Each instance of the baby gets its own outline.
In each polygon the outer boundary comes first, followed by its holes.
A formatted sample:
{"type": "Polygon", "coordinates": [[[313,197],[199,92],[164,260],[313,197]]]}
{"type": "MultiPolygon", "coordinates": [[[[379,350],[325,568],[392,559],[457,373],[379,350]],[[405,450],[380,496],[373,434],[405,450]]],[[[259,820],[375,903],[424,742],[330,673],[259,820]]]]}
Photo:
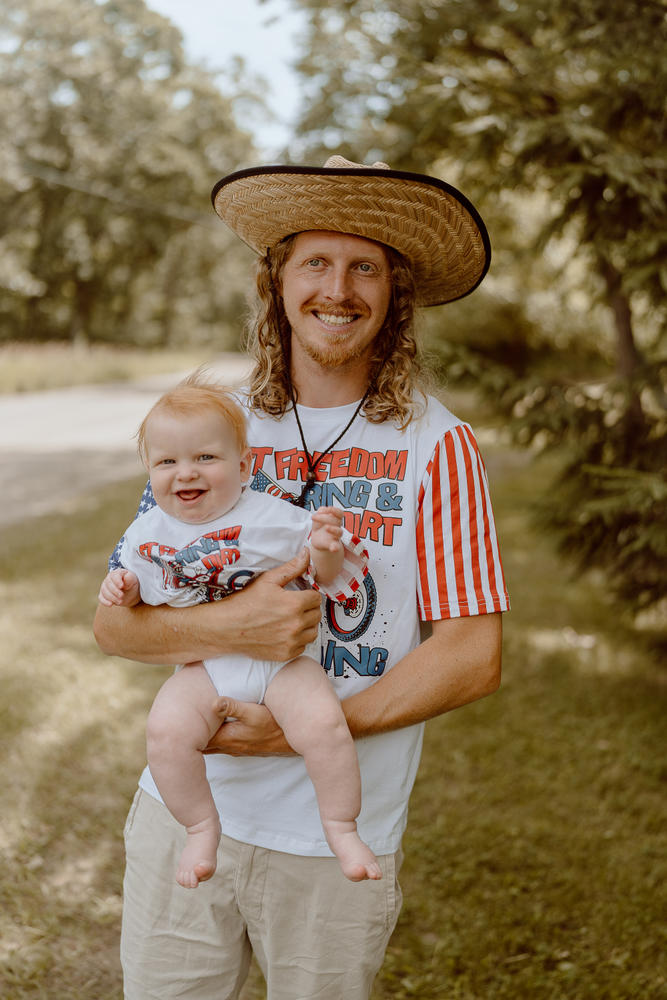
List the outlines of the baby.
{"type": "MultiPolygon", "coordinates": [[[[324,506],[311,515],[287,502],[246,488],[251,466],[243,409],[229,392],[195,374],[157,400],[138,431],[139,452],[147,468],[156,505],[136,518],[123,537],[119,568],[109,572],[100,589],[100,603],[130,606],[138,603],[184,605],[219,599],[247,584],[256,574],[294,557],[307,542],[311,554],[307,581],[336,601],[351,598],[365,574],[367,554],[342,526],[342,510],[324,506]]],[[[147,755],[152,776],[167,808],[188,833],[175,878],[183,886],[191,889],[214,874],[221,827],[206,775],[203,751],[224,720],[224,688],[230,681],[230,664],[270,710],[294,750],[302,756],[314,787],[326,840],[350,881],[382,878],[375,855],[357,834],[356,819],[361,807],[360,775],[356,752],[340,703],[322,667],[312,655],[303,655],[285,664],[239,657],[221,657],[179,668],[160,689],[149,714],[147,726],[147,755]]]]}

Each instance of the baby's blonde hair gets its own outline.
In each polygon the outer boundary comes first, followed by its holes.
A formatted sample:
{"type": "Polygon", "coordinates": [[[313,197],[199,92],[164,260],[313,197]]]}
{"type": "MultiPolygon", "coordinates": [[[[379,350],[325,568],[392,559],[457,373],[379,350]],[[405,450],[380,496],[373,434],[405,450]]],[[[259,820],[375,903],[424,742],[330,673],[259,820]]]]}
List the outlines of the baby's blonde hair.
{"type": "Polygon", "coordinates": [[[148,424],[151,417],[157,413],[164,412],[186,418],[207,409],[219,417],[233,432],[239,452],[243,454],[248,448],[245,412],[231,389],[214,381],[206,372],[206,368],[199,368],[184,379],[173,388],[162,395],[146,414],[136,434],[138,451],[142,461],[147,465],[147,448],[148,424]]]}

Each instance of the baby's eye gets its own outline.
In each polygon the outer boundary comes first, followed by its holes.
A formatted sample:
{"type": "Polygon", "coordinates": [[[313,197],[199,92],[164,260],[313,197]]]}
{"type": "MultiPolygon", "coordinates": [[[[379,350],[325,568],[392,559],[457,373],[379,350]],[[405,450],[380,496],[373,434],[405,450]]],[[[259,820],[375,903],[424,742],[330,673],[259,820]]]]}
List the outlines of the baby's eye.
{"type": "Polygon", "coordinates": [[[199,456],[199,460],[202,461],[210,461],[214,460],[215,456],[211,454],[206,453],[199,456]]]}
{"type": "Polygon", "coordinates": [[[165,458],[160,460],[159,465],[171,465],[175,463],[175,460],[170,458],[165,458]]]}

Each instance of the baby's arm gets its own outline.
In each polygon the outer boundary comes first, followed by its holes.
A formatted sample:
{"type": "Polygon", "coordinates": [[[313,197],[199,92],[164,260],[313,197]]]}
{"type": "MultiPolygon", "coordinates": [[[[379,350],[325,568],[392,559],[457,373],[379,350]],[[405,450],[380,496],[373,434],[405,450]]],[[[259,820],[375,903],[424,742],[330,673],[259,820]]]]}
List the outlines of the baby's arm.
{"type": "Polygon", "coordinates": [[[136,575],[132,572],[123,568],[118,568],[108,573],[101,586],[98,596],[99,603],[109,607],[114,605],[128,607],[136,606],[140,601],[140,592],[139,581],[136,575]]]}
{"type": "Polygon", "coordinates": [[[311,560],[315,570],[315,578],[318,583],[328,584],[333,581],[342,569],[344,558],[344,549],[341,541],[342,533],[343,511],[333,507],[322,507],[313,513],[312,520],[313,526],[309,542],[311,554],[311,560]]]}

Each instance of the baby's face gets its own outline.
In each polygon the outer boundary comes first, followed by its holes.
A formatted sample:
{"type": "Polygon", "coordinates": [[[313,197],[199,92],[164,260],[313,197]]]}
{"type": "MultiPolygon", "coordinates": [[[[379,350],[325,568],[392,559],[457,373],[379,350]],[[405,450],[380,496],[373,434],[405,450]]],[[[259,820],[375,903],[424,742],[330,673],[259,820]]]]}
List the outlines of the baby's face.
{"type": "Polygon", "coordinates": [[[237,503],[250,469],[250,452],[240,453],[233,431],[218,414],[204,411],[200,414],[183,416],[158,411],[149,418],[146,430],[146,450],[148,470],[154,496],[158,506],[168,514],[186,523],[202,524],[221,516],[237,503]]]}

